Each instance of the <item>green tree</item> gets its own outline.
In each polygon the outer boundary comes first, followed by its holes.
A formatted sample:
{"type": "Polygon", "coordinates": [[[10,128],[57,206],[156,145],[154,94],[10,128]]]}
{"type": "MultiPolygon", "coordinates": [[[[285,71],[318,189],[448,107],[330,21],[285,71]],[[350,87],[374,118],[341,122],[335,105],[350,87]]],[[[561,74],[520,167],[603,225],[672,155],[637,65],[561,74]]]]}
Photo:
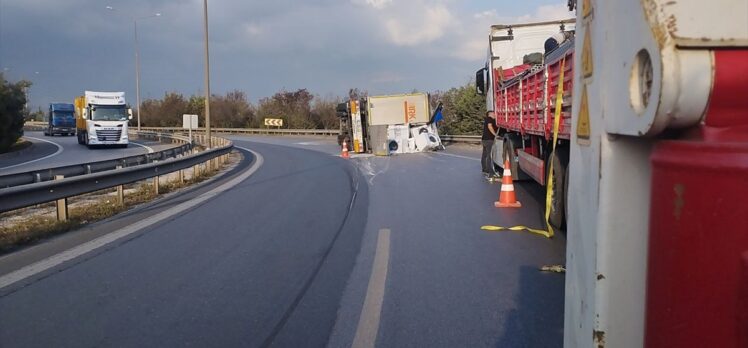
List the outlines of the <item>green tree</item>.
{"type": "Polygon", "coordinates": [[[482,131],[483,119],[486,113],[485,97],[478,94],[472,82],[460,87],[453,88],[445,92],[436,92],[432,93],[432,107],[440,100],[443,104],[443,112],[444,120],[440,125],[441,132],[444,134],[467,135],[480,135],[482,131]]]}
{"type": "Polygon", "coordinates": [[[261,99],[258,106],[257,112],[257,116],[260,120],[267,118],[280,118],[284,120],[284,127],[294,129],[309,129],[318,128],[311,116],[311,102],[314,96],[305,89],[300,89],[294,92],[282,91],[278,92],[271,97],[261,99]]]}
{"type": "Polygon", "coordinates": [[[0,112],[0,153],[8,150],[23,134],[23,129],[24,121],[26,98],[24,91],[31,86],[31,82],[23,80],[13,83],[6,80],[1,72],[0,75],[0,112]]]}

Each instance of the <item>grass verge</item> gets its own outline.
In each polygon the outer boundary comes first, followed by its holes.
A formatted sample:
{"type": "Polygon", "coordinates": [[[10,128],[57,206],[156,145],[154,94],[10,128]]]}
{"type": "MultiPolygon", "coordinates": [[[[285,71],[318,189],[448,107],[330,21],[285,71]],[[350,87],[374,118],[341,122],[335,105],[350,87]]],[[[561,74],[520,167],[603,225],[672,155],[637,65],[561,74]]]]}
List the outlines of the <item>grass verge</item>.
{"type": "Polygon", "coordinates": [[[3,222],[0,226],[0,255],[11,252],[21,247],[32,244],[40,240],[77,229],[85,225],[105,219],[156,199],[161,195],[179,190],[186,187],[205,181],[235,164],[241,155],[237,154],[232,154],[229,161],[222,167],[216,170],[209,171],[203,170],[197,175],[191,175],[182,182],[173,178],[177,175],[161,176],[158,196],[153,189],[153,179],[131,185],[126,185],[124,204],[117,202],[115,188],[99,191],[68,199],[68,221],[57,221],[55,203],[48,203],[37,206],[0,214],[0,221],[13,220],[9,223],[3,222]]]}

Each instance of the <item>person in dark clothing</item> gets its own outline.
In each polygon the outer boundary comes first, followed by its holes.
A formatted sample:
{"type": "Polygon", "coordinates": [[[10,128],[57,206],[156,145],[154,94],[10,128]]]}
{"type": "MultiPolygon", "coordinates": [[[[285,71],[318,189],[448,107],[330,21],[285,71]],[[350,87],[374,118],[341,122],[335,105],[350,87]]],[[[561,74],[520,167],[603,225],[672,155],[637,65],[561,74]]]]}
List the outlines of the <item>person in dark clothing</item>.
{"type": "Polygon", "coordinates": [[[488,112],[484,120],[482,138],[482,158],[481,156],[482,171],[487,177],[495,174],[493,170],[493,162],[491,157],[491,153],[497,132],[495,117],[494,112],[488,112]]]}

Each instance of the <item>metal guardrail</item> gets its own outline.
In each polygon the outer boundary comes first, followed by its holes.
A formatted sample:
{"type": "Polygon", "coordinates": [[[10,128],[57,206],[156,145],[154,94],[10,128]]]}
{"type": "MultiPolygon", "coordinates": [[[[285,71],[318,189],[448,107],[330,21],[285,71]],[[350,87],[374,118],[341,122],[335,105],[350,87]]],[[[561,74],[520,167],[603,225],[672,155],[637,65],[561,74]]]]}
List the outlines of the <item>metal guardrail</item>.
{"type": "MultiPolygon", "coordinates": [[[[300,129],[274,129],[252,128],[212,128],[212,132],[227,134],[246,134],[269,135],[301,135],[324,136],[338,136],[339,130],[300,129]]],[[[480,144],[481,140],[481,135],[440,135],[441,141],[449,143],[459,143],[480,144]]],[[[160,132],[181,133],[187,131],[181,127],[142,127],[141,130],[160,132]]],[[[200,132],[204,132],[206,128],[200,128],[194,131],[200,132]]]]}
{"type": "Polygon", "coordinates": [[[183,144],[173,148],[151,153],[131,156],[115,159],[98,161],[86,163],[49,168],[5,175],[0,175],[0,189],[47,181],[54,180],[55,176],[62,175],[66,177],[70,177],[89,174],[116,169],[119,167],[123,168],[135,166],[178,157],[191,152],[192,148],[188,138],[177,135],[152,132],[135,133],[139,137],[156,139],[162,142],[165,138],[180,142],[183,144]]]}
{"type": "MultiPolygon", "coordinates": [[[[326,136],[336,136],[339,134],[339,130],[302,129],[274,129],[252,128],[211,128],[211,131],[216,133],[233,134],[246,134],[269,135],[303,135],[326,136]]],[[[141,130],[169,132],[178,132],[180,133],[188,131],[181,127],[142,127],[141,130]]],[[[206,128],[201,128],[192,131],[200,132],[204,132],[206,128]]]]}
{"type": "Polygon", "coordinates": [[[461,143],[480,144],[482,136],[476,135],[440,135],[440,139],[444,142],[449,143],[461,143]]]}
{"type": "MultiPolygon", "coordinates": [[[[303,135],[326,136],[337,136],[340,132],[337,130],[299,129],[268,129],[246,128],[212,128],[212,131],[217,133],[240,134],[276,135],[303,135]]],[[[481,136],[477,135],[440,135],[441,141],[451,143],[461,143],[480,144],[481,140],[481,136]]],[[[184,132],[185,130],[180,127],[142,127],[143,130],[174,132],[184,132]]],[[[197,132],[203,132],[205,128],[198,128],[197,132]]]]}
{"type": "MultiPolygon", "coordinates": [[[[214,147],[204,151],[162,161],[130,167],[59,179],[0,189],[0,213],[49,202],[58,201],[58,220],[61,215],[60,211],[65,210],[64,219],[67,219],[67,208],[65,198],[76,196],[105,189],[117,187],[143,180],[168,174],[207,162],[212,166],[217,162],[213,161],[220,157],[223,161],[233,148],[232,142],[221,138],[213,137],[211,141],[214,147]]],[[[207,144],[207,138],[202,135],[195,135],[197,142],[201,144],[207,144]]]]}

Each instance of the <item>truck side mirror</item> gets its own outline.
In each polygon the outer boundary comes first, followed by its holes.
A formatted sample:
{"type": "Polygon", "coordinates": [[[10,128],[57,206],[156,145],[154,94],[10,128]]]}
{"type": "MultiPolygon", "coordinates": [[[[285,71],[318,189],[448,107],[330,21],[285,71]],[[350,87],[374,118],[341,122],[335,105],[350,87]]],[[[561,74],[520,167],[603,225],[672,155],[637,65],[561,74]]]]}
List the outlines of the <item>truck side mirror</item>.
{"type": "Polygon", "coordinates": [[[127,109],[128,113],[128,119],[131,120],[133,119],[133,112],[131,108],[129,108],[127,109]]]}
{"type": "Polygon", "coordinates": [[[476,72],[476,89],[478,94],[481,95],[485,95],[485,73],[487,69],[486,68],[482,68],[476,72]]]}
{"type": "Polygon", "coordinates": [[[85,120],[89,118],[89,113],[88,109],[83,109],[82,112],[82,118],[85,120]]]}

